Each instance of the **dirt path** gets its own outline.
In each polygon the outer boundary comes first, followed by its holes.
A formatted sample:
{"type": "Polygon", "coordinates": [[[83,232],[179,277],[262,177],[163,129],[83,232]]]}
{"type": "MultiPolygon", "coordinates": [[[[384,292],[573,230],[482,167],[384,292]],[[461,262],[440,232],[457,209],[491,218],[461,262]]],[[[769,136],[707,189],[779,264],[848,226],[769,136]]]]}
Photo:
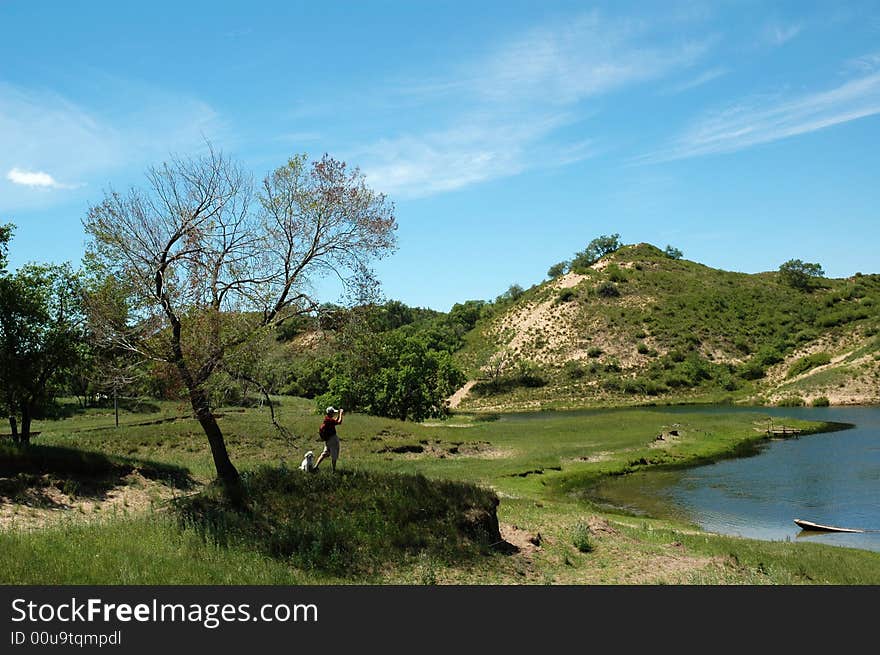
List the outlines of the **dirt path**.
{"type": "Polygon", "coordinates": [[[471,389],[476,384],[477,380],[470,380],[460,389],[453,394],[447,401],[450,409],[454,409],[458,407],[462,401],[467,395],[471,389]]]}

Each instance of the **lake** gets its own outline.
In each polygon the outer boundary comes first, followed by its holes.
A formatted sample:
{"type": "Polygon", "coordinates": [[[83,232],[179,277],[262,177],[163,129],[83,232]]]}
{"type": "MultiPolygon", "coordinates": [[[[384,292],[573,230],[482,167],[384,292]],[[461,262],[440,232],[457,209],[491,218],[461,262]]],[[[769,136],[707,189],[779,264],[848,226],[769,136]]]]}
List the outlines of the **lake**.
{"type": "Polygon", "coordinates": [[[766,540],[803,540],[880,552],[880,407],[778,408],[691,407],[663,408],[657,411],[704,412],[725,413],[745,411],[773,417],[774,425],[782,425],[784,417],[855,424],[854,428],[834,432],[770,441],[755,456],[723,461],[682,471],[627,476],[601,486],[597,493],[605,501],[634,510],[640,509],[655,514],[689,519],[706,531],[766,540]],[[826,533],[804,532],[792,522],[796,518],[831,525],[879,531],[863,533],[826,533]]]}

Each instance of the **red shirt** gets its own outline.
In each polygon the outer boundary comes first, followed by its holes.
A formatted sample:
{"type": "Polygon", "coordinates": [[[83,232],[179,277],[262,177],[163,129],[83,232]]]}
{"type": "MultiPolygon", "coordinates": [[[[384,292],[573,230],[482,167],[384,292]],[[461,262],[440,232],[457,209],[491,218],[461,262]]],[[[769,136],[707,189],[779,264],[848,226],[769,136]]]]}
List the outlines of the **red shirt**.
{"type": "Polygon", "coordinates": [[[322,429],[324,433],[324,441],[336,435],[336,426],[341,422],[335,418],[330,416],[325,416],[324,421],[323,419],[322,429]]]}

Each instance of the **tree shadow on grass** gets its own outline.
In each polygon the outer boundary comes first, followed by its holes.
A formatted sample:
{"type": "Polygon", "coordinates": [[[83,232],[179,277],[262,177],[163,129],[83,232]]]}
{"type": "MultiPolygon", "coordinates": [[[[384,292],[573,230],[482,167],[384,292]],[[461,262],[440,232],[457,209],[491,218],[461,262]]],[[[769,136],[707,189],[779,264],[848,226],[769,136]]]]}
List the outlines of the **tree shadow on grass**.
{"type": "Polygon", "coordinates": [[[265,467],[243,472],[240,498],[230,499],[218,485],[210,485],[200,493],[178,498],[174,504],[182,527],[193,528],[206,539],[222,546],[234,545],[259,551],[307,570],[317,570],[342,577],[379,577],[390,567],[407,564],[423,555],[453,564],[473,563],[493,551],[493,546],[502,543],[496,512],[498,497],[491,491],[468,483],[432,480],[420,475],[354,471],[308,473],[265,467]]]}
{"type": "Polygon", "coordinates": [[[92,501],[105,501],[112,490],[127,484],[126,478],[136,472],[147,479],[157,481],[177,490],[188,490],[196,486],[197,482],[186,468],[154,461],[109,457],[102,453],[55,446],[32,445],[23,449],[3,442],[0,446],[0,498],[6,498],[15,503],[44,508],[63,508],[54,489],[66,495],[92,501]]]}

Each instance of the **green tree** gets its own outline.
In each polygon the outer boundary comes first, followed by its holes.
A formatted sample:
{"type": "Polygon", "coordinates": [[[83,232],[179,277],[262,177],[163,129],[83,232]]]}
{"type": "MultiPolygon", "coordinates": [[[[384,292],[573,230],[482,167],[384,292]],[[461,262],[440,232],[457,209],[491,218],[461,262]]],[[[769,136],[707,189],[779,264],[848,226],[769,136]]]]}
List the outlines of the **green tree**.
{"type": "Polygon", "coordinates": [[[397,330],[383,333],[360,333],[354,343],[334,361],[335,372],[330,381],[328,392],[318,397],[317,403],[320,408],[329,404],[358,409],[367,413],[405,420],[421,421],[426,418],[443,416],[447,411],[445,400],[465,382],[465,377],[454,363],[449,352],[432,348],[424,339],[397,330]]]}
{"type": "Polygon", "coordinates": [[[683,254],[681,250],[670,245],[667,245],[664,251],[664,254],[671,259],[678,260],[682,258],[683,254]]]}
{"type": "Polygon", "coordinates": [[[480,318],[487,304],[484,300],[469,300],[462,303],[456,303],[450,310],[448,317],[450,321],[463,327],[465,331],[472,330],[480,318]]]}
{"type": "Polygon", "coordinates": [[[117,301],[91,303],[93,318],[116,343],[153,360],[172,364],[187,391],[191,406],[209,442],[218,478],[229,486],[237,483],[240,475],[230,460],[222,433],[212,411],[211,386],[216,376],[250,380],[263,350],[255,346],[276,332],[277,326],[296,316],[314,313],[320,307],[310,290],[316,278],[334,274],[355,295],[362,295],[378,285],[368,264],[394,250],[396,224],[392,203],[368,187],[361,172],[327,156],[310,163],[305,156],[296,156],[267,175],[257,189],[241,168],[209,145],[207,154],[194,158],[174,159],[148,171],[146,185],[123,194],[111,190],[89,213],[83,224],[89,237],[88,260],[99,277],[116,279],[125,291],[124,318],[117,301]]]}
{"type": "Polygon", "coordinates": [[[547,276],[551,279],[555,279],[565,274],[568,269],[569,263],[568,261],[563,261],[555,264],[548,269],[547,276]]]}
{"type": "Polygon", "coordinates": [[[32,420],[45,410],[55,391],[64,385],[82,357],[83,325],[81,306],[80,280],[68,264],[60,265],[27,264],[11,274],[5,270],[5,252],[11,233],[11,226],[4,226],[0,238],[4,268],[0,269],[0,387],[3,393],[2,402],[10,425],[13,442],[25,446],[30,443],[32,420]]]}
{"type": "Polygon", "coordinates": [[[812,286],[813,280],[823,276],[824,272],[820,264],[804,262],[799,259],[791,259],[780,265],[779,270],[780,275],[783,282],[799,290],[809,290],[812,286]]]}
{"type": "Polygon", "coordinates": [[[8,250],[8,244],[11,239],[14,229],[14,225],[10,224],[0,225],[0,274],[4,274],[6,270],[8,250]]]}
{"type": "Polygon", "coordinates": [[[525,292],[524,288],[520,284],[514,283],[502,294],[497,297],[495,301],[497,303],[502,303],[513,302],[519,299],[525,292]]]}
{"type": "Polygon", "coordinates": [[[605,255],[612,253],[619,249],[622,245],[619,240],[620,234],[614,234],[610,235],[603,235],[593,239],[583,251],[576,253],[570,264],[570,270],[575,271],[586,269],[591,266],[605,255]]]}

